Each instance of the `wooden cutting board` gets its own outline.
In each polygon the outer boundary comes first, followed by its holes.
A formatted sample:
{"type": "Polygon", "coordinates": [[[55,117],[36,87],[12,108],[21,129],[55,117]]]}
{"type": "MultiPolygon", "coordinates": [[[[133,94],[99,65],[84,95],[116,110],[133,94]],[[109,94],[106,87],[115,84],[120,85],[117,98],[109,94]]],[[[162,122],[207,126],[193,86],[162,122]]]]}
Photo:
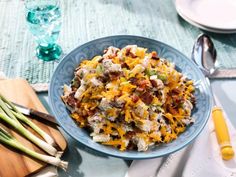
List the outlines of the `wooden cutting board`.
{"type": "MultiPolygon", "coordinates": [[[[41,169],[48,165],[37,160],[31,158],[19,152],[17,152],[12,149],[10,149],[5,146],[0,144],[0,177],[18,177],[29,176],[34,173],[38,172],[41,169]]],[[[26,80],[20,79],[14,79],[10,80],[0,80],[0,93],[11,101],[15,102],[24,106],[38,110],[47,113],[47,111],[39,100],[37,96],[26,80]]],[[[43,123],[33,118],[32,117],[32,121],[36,124],[42,129],[54,138],[58,146],[57,149],[64,151],[67,145],[65,139],[59,131],[56,126],[49,124],[43,123]]],[[[16,132],[12,130],[8,129],[12,134],[18,140],[26,146],[40,153],[45,153],[29,141],[24,138],[16,132]]],[[[6,126],[7,124],[2,123],[6,126]]],[[[38,134],[33,133],[36,135],[38,134]]]]}

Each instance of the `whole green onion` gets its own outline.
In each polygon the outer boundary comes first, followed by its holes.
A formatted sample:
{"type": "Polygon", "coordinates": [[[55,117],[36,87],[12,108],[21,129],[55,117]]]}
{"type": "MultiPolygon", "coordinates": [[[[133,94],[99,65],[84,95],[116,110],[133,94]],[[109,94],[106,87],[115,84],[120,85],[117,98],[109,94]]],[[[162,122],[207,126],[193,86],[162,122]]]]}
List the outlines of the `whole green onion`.
{"type": "Polygon", "coordinates": [[[59,158],[54,157],[46,155],[41,154],[34,151],[24,146],[11,135],[5,130],[4,130],[2,126],[0,126],[0,142],[5,144],[22,152],[28,155],[29,156],[39,160],[53,165],[61,168],[65,171],[68,165],[68,162],[63,161],[59,158]]]}
{"type": "Polygon", "coordinates": [[[2,95],[0,93],[0,104],[3,109],[3,107],[5,108],[4,110],[11,118],[14,117],[15,117],[29,126],[35,131],[49,144],[53,146],[57,145],[56,144],[54,140],[54,139],[41,129],[29,119],[25,116],[9,101],[2,95]],[[11,109],[6,109],[9,108],[11,109]],[[4,103],[5,101],[5,105],[4,103]]]}
{"type": "Polygon", "coordinates": [[[42,140],[33,134],[29,131],[19,122],[14,114],[9,108],[6,103],[1,99],[3,98],[1,95],[0,100],[0,120],[1,120],[7,123],[14,128],[20,133],[28,139],[50,155],[57,156],[57,150],[51,145],[42,140]]]}
{"type": "Polygon", "coordinates": [[[3,112],[2,108],[0,108],[0,119],[4,121],[14,128],[20,133],[28,139],[38,146],[46,152],[50,154],[51,155],[56,156],[57,150],[52,146],[43,141],[37,137],[20,124],[19,122],[9,117],[3,112]]]}

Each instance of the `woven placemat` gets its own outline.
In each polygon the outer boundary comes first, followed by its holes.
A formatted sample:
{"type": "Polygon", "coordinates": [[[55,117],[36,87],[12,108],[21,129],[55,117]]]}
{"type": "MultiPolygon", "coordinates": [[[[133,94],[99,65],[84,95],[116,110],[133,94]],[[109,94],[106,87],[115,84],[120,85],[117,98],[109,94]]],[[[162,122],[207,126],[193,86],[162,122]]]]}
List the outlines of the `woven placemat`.
{"type": "MultiPolygon", "coordinates": [[[[154,0],[144,1],[122,0],[90,0],[70,1],[63,0],[61,4],[63,16],[63,23],[58,43],[62,46],[65,55],[76,47],[90,40],[105,36],[121,34],[129,34],[143,36],[155,39],[166,43],[183,52],[186,56],[190,56],[193,44],[196,38],[202,31],[186,22],[178,16],[172,0],[154,0]]],[[[0,71],[4,72],[6,76],[11,78],[22,77],[26,79],[40,90],[40,88],[48,89],[45,84],[49,83],[54,70],[59,61],[49,62],[44,62],[35,58],[35,49],[36,45],[34,40],[27,28],[25,18],[24,1],[20,0],[0,0],[0,25],[1,29],[0,38],[0,71]]],[[[212,37],[218,52],[218,58],[220,67],[227,68],[236,67],[236,34],[229,35],[206,33],[212,37]]]]}

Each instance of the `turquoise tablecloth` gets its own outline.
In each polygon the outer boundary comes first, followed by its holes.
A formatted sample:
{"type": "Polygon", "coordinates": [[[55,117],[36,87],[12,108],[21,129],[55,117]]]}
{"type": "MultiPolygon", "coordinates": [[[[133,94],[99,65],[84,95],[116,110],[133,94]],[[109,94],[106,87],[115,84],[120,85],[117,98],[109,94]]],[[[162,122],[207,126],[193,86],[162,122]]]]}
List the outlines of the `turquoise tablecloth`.
{"type": "MultiPolygon", "coordinates": [[[[193,43],[195,39],[202,31],[182,20],[176,13],[173,2],[170,0],[105,0],[63,0],[61,4],[63,11],[63,24],[59,42],[63,49],[65,54],[77,46],[90,40],[104,36],[122,34],[128,34],[144,36],[165,42],[183,52],[185,55],[190,56],[193,43]]],[[[0,36],[0,71],[4,71],[8,77],[14,77],[18,76],[26,78],[31,84],[40,83],[48,83],[51,76],[58,62],[43,62],[34,57],[35,42],[27,29],[24,17],[24,9],[22,0],[0,0],[0,25],[1,29],[0,36]]],[[[69,167],[67,172],[59,171],[59,176],[97,177],[123,177],[131,161],[102,156],[81,146],[74,140],[64,133],[69,145],[68,150],[63,157],[63,159],[69,161],[69,167]]],[[[236,67],[236,35],[224,35],[208,33],[212,37],[218,52],[218,57],[221,67],[236,67]]],[[[236,102],[236,94],[234,90],[236,87],[236,80],[214,81],[213,88],[234,126],[236,127],[236,119],[234,119],[236,102]]],[[[47,100],[47,94],[39,94],[40,99],[50,112],[47,100]]]]}
{"type": "MultiPolygon", "coordinates": [[[[182,51],[185,55],[190,56],[193,43],[196,38],[202,31],[186,22],[178,16],[175,10],[174,4],[172,0],[150,0],[146,1],[140,0],[68,0],[62,0],[61,5],[63,13],[63,23],[61,32],[59,42],[63,49],[65,54],[69,52],[74,48],[90,40],[105,36],[121,34],[127,34],[138,35],[147,37],[162,41],[182,51]]],[[[40,83],[48,83],[58,62],[42,62],[36,58],[34,50],[36,46],[35,42],[27,28],[24,16],[24,1],[20,0],[0,0],[0,25],[1,29],[0,36],[0,71],[3,70],[8,77],[14,77],[18,76],[26,78],[31,84],[40,83]]],[[[218,52],[218,57],[221,67],[236,67],[236,35],[227,35],[208,33],[212,37],[218,52]]]]}

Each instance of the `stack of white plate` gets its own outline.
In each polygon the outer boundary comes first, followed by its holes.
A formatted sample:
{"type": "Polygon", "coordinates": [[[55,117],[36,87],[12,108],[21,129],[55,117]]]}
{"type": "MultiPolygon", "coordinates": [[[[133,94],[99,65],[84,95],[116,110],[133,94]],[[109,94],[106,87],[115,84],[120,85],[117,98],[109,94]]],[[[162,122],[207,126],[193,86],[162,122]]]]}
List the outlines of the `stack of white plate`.
{"type": "Polygon", "coordinates": [[[175,3],[176,9],[179,15],[188,22],[193,25],[204,30],[213,32],[218,33],[236,33],[236,0],[175,0],[175,3]]]}

